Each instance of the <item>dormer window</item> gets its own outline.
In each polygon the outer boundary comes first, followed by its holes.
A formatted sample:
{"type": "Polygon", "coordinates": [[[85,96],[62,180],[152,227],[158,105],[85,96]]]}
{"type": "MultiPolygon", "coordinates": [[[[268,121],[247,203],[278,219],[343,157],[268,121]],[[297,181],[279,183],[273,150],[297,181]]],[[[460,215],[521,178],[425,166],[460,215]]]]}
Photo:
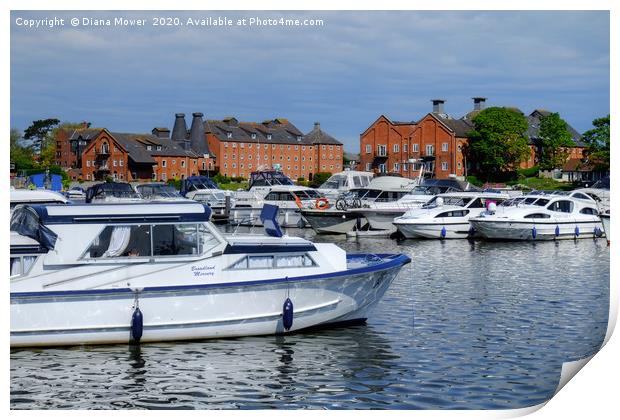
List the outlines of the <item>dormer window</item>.
{"type": "Polygon", "coordinates": [[[267,140],[271,140],[272,139],[272,135],[271,134],[267,134],[267,140]]]}
{"type": "Polygon", "coordinates": [[[252,139],[256,139],[256,134],[254,133],[252,133],[251,136],[252,139]]]}
{"type": "Polygon", "coordinates": [[[301,141],[302,140],[302,136],[297,136],[297,141],[301,141]]]}
{"type": "Polygon", "coordinates": [[[232,132],[227,132],[227,138],[230,138],[228,139],[232,138],[232,132]]]}
{"type": "Polygon", "coordinates": [[[157,151],[161,151],[162,150],[162,146],[160,145],[157,146],[157,151]]]}
{"type": "Polygon", "coordinates": [[[103,143],[101,146],[101,154],[108,154],[109,152],[109,147],[107,143],[103,143]]]}
{"type": "Polygon", "coordinates": [[[146,148],[146,150],[151,151],[152,150],[152,146],[151,145],[147,145],[146,148]]]}

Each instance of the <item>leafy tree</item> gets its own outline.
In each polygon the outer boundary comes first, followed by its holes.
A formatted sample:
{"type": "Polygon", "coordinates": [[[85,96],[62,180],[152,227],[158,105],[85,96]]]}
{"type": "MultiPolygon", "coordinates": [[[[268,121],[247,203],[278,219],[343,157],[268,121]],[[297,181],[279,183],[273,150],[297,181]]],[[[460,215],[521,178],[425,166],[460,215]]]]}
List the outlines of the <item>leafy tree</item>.
{"type": "Polygon", "coordinates": [[[575,145],[565,122],[558,113],[552,113],[541,118],[540,123],[540,129],[539,134],[541,143],[540,168],[544,170],[549,170],[562,167],[565,163],[570,152],[568,148],[575,145]]]}
{"type": "Polygon", "coordinates": [[[610,166],[610,115],[593,120],[592,124],[594,128],[585,132],[582,137],[582,140],[587,146],[584,152],[585,158],[598,170],[609,170],[610,166]]]}
{"type": "Polygon", "coordinates": [[[15,129],[10,129],[10,159],[11,163],[15,164],[16,170],[28,169],[33,167],[34,163],[33,153],[32,149],[21,144],[22,137],[19,131],[15,129]]]}
{"type": "Polygon", "coordinates": [[[49,135],[52,129],[59,124],[60,120],[53,118],[49,118],[47,119],[34,121],[24,132],[24,139],[31,140],[35,143],[33,144],[35,151],[40,152],[46,147],[46,143],[50,141],[50,137],[49,135]]]}
{"type": "Polygon", "coordinates": [[[530,153],[530,148],[525,134],[528,127],[527,119],[519,112],[510,108],[490,107],[481,111],[473,118],[474,130],[468,133],[469,140],[465,151],[469,161],[473,163],[480,178],[488,181],[496,177],[499,172],[513,171],[522,161],[526,160],[530,153]]]}
{"type": "Polygon", "coordinates": [[[322,184],[326,181],[332,176],[331,172],[319,172],[314,175],[313,179],[310,184],[313,188],[319,187],[322,184]]]}

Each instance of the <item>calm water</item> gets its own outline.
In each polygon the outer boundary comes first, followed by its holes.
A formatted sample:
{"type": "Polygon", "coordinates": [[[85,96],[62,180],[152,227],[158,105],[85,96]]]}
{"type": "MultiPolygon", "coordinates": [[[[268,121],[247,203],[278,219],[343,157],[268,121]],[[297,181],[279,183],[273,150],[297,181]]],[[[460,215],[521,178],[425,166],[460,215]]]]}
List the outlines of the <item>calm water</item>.
{"type": "MultiPolygon", "coordinates": [[[[397,241],[386,239],[348,240],[334,236],[317,236],[316,241],[336,242],[350,252],[401,252],[409,254],[414,262],[404,268],[366,325],[311,332],[281,337],[259,337],[142,345],[138,350],[124,345],[11,351],[11,408],[155,408],[208,409],[231,408],[260,409],[293,408],[367,409],[372,408],[399,409],[518,408],[549,400],[559,380],[561,363],[591,355],[600,347],[606,331],[609,296],[609,250],[604,240],[588,240],[541,243],[492,243],[464,241],[397,241]]],[[[315,236],[307,230],[299,235],[315,236]]]]}

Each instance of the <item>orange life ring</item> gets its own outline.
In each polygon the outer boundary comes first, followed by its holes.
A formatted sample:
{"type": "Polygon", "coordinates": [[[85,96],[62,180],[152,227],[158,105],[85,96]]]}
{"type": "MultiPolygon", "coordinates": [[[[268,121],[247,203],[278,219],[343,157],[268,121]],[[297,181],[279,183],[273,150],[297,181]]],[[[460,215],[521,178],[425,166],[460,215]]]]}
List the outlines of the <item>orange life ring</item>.
{"type": "Polygon", "coordinates": [[[316,200],[315,204],[315,208],[321,210],[325,210],[329,207],[329,203],[328,199],[324,198],[320,198],[316,200]]]}

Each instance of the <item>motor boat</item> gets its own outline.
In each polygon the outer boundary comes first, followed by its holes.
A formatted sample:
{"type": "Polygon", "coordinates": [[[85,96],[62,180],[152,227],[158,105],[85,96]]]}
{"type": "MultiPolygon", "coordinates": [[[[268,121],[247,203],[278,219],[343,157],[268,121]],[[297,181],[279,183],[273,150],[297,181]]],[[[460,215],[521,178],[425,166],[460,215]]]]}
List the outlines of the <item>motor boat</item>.
{"type": "Polygon", "coordinates": [[[211,209],[202,203],[169,202],[124,204],[19,206],[11,220],[10,341],[12,347],[79,345],[187,340],[291,333],[311,327],[364,321],[410,257],[402,254],[348,254],[333,243],[314,243],[302,238],[285,236],[276,221],[277,207],[265,206],[262,216],[266,234],[224,235],[210,221],[211,209]]]}
{"type": "Polygon", "coordinates": [[[580,188],[575,190],[575,192],[584,193],[594,199],[597,203],[597,207],[600,213],[604,214],[610,210],[610,180],[608,176],[599,180],[589,187],[580,188]]]}
{"type": "Polygon", "coordinates": [[[16,206],[24,204],[65,204],[70,201],[62,194],[54,191],[43,189],[12,189],[10,191],[10,212],[12,214],[16,206]]]}
{"type": "Polygon", "coordinates": [[[145,184],[140,184],[135,187],[136,190],[143,200],[160,202],[161,201],[190,201],[181,195],[172,185],[161,183],[147,183],[145,184]]]}
{"type": "Polygon", "coordinates": [[[408,193],[416,185],[417,180],[393,176],[382,176],[374,178],[366,188],[355,188],[350,191],[349,198],[342,196],[336,201],[330,201],[329,205],[324,207],[311,209],[305,208],[301,210],[302,216],[317,233],[324,233],[345,234],[356,226],[361,227],[368,222],[358,210],[360,208],[368,208],[374,203],[381,203],[394,202],[408,193]]]}
{"type": "Polygon", "coordinates": [[[606,212],[606,213],[599,214],[603,227],[608,244],[610,243],[611,230],[610,227],[610,212],[606,212]]]}
{"type": "Polygon", "coordinates": [[[135,191],[131,184],[122,182],[106,182],[93,185],[87,189],[85,200],[86,203],[109,203],[113,202],[124,203],[138,202],[143,201],[142,197],[135,191]]]}
{"type": "Polygon", "coordinates": [[[83,188],[79,186],[75,186],[65,192],[65,195],[69,200],[74,201],[81,201],[85,200],[85,196],[86,196],[85,192],[83,188]]]}
{"type": "Polygon", "coordinates": [[[579,193],[574,192],[548,194],[540,193],[529,194],[506,201],[497,207],[493,206],[479,216],[469,219],[472,226],[484,239],[531,240],[538,240],[573,239],[599,237],[604,234],[595,201],[591,197],[580,198],[579,193]]]}
{"type": "Polygon", "coordinates": [[[334,174],[326,181],[318,187],[317,191],[330,201],[336,201],[340,195],[353,189],[357,189],[367,187],[375,175],[371,172],[355,171],[346,169],[347,170],[334,174]]]}
{"type": "Polygon", "coordinates": [[[397,229],[393,223],[394,219],[404,215],[408,210],[420,208],[438,195],[452,192],[473,191],[482,191],[468,182],[450,179],[425,179],[421,185],[416,186],[396,201],[377,201],[370,203],[364,204],[362,209],[351,208],[350,211],[362,214],[368,223],[370,229],[375,230],[383,230],[393,232],[397,229]]]}
{"type": "Polygon", "coordinates": [[[306,221],[302,219],[300,209],[313,209],[323,205],[327,206],[329,201],[326,199],[314,189],[308,187],[292,185],[281,185],[279,186],[273,186],[263,199],[256,199],[251,206],[237,203],[231,210],[229,219],[232,224],[244,226],[261,226],[260,215],[265,204],[276,205],[279,207],[278,222],[282,227],[305,227],[306,221]]]}
{"type": "Polygon", "coordinates": [[[401,234],[406,238],[422,238],[455,239],[473,237],[477,234],[472,228],[469,221],[471,217],[479,216],[482,212],[487,211],[488,207],[492,202],[495,206],[510,198],[508,194],[491,192],[458,192],[454,193],[447,193],[438,195],[419,208],[409,210],[405,214],[394,219],[393,223],[401,234]]]}
{"type": "Polygon", "coordinates": [[[209,205],[212,211],[212,221],[218,223],[227,223],[229,215],[229,210],[235,203],[234,197],[232,197],[231,192],[220,189],[216,182],[208,176],[191,176],[186,178],[182,181],[180,194],[189,199],[205,204],[209,205]]]}

